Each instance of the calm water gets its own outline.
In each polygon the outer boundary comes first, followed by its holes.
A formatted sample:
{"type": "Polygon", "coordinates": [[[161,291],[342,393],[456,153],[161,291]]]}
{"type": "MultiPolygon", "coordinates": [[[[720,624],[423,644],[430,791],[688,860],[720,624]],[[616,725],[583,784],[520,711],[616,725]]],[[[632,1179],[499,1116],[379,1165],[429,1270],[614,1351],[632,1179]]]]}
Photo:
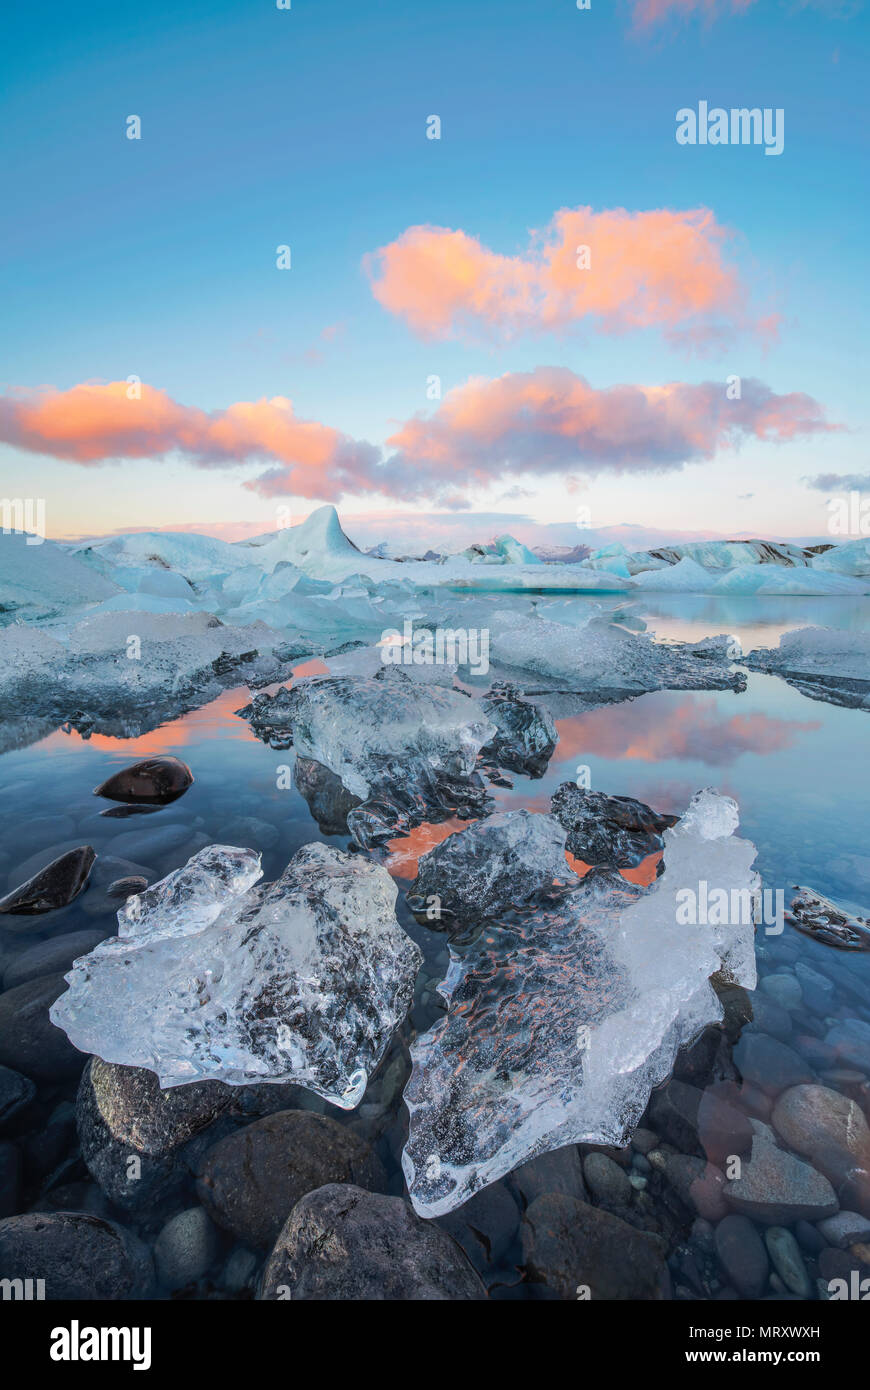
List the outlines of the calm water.
{"type": "MultiPolygon", "coordinates": [[[[866,914],[870,908],[870,780],[867,775],[868,715],[806,699],[777,678],[750,673],[745,693],[659,692],[558,722],[559,744],[542,780],[514,777],[514,788],[492,788],[498,809],[549,810],[550,795],[561,782],[575,779],[579,765],[589,767],[592,789],[639,798],[660,810],[681,812],[696,789],[711,785],[739,801],[742,834],[755,842],[765,887],[786,889],[800,882],[866,914]]],[[[276,752],[254,738],[246,722],[233,713],[250,698],[244,687],[139,738],[125,740],[56,731],[36,745],[0,756],[0,881],[15,887],[25,875],[21,868],[40,851],[46,861],[73,844],[89,842],[100,855],[115,855],[159,878],[208,841],[224,841],[262,849],[265,877],[276,877],[299,846],[323,837],[297,790],[279,788],[280,769],[292,763],[293,752],[276,752]],[[190,764],[196,781],[180,801],[146,815],[104,816],[108,803],[93,798],[92,789],[112,772],[136,759],[159,753],[174,753],[190,764]]],[[[720,630],[735,632],[747,648],[775,644],[782,630],[814,623],[863,628],[868,622],[867,608],[844,600],[654,599],[630,607],[662,639],[695,639],[720,630]]],[[[760,972],[775,970],[778,961],[802,959],[822,970],[837,986],[833,1013],[870,1021],[870,956],[832,950],[787,929],[782,939],[759,939],[760,972]]],[[[399,917],[426,953],[413,1012],[394,1045],[394,1051],[435,1020],[442,1007],[433,989],[447,962],[446,939],[414,923],[399,896],[399,917]]],[[[0,932],[3,963],[47,936],[103,925],[112,931],[113,913],[94,916],[87,893],[41,930],[16,937],[0,932]]],[[[413,876],[415,856],[447,831],[423,828],[408,841],[395,844],[387,865],[401,882],[413,876]]],[[[398,1161],[404,1134],[404,1112],[396,1100],[394,1121],[378,1143],[396,1192],[402,1191],[398,1161]]],[[[515,1246],[492,1279],[500,1296],[534,1295],[513,1267],[520,1259],[515,1246]]],[[[337,836],[327,841],[344,847],[348,837],[337,836]]],[[[808,1013],[808,1031],[821,1031],[808,1013]]],[[[311,662],[300,673],[321,669],[311,662]]]]}

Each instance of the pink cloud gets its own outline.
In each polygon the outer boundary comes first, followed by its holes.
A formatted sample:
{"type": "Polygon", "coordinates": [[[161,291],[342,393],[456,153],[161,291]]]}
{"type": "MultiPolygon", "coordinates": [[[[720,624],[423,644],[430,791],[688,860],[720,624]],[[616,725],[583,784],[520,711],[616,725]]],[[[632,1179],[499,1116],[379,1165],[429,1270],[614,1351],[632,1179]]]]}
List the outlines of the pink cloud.
{"type": "MultiPolygon", "coordinates": [[[[709,21],[726,15],[744,13],[756,0],[631,0],[635,28],[641,31],[671,18],[686,19],[698,15],[709,21]]],[[[794,0],[794,7],[798,9],[813,9],[837,19],[849,19],[859,13],[862,7],[862,0],[794,0]]]]}
{"type": "Polygon", "coordinates": [[[562,332],[583,322],[614,335],[638,328],[660,328],[671,338],[698,342],[749,328],[765,336],[776,331],[776,318],[752,321],[747,310],[747,294],[735,268],[722,258],[728,234],[709,210],[627,212],[624,208],[595,212],[591,207],[561,208],[544,231],[532,231],[527,252],[513,256],[497,254],[463,231],[434,226],[413,226],[364,261],[376,299],[391,313],[404,319],[420,337],[439,339],[474,334],[510,339],[523,332],[562,332]]]}
{"type": "Polygon", "coordinates": [[[753,4],[755,0],[632,0],[635,25],[641,28],[650,26],[672,17],[685,18],[698,14],[709,20],[716,18],[725,13],[741,13],[753,4]]]}
{"type": "Polygon", "coordinates": [[[448,485],[483,483],[513,473],[548,474],[570,472],[661,472],[713,457],[720,448],[735,446],[744,440],[779,441],[838,428],[826,423],[821,405],[804,393],[776,395],[759,380],[744,379],[741,400],[727,400],[724,382],[676,383],[653,387],[626,384],[598,390],[567,368],[542,366],[528,373],[510,373],[495,379],[474,379],[448,393],[434,415],[413,417],[387,441],[395,452],[381,471],[406,489],[428,494],[448,485]]]}
{"type": "MultiPolygon", "coordinates": [[[[171,453],[182,453],[198,466],[226,466],[261,457],[279,461],[284,490],[315,497],[327,477],[341,491],[365,484],[379,452],[370,445],[350,439],[333,428],[295,416],[291,402],[283,397],[236,403],[223,410],[208,412],[174,402],[165,392],[143,383],[136,394],[125,380],[106,383],[81,383],[66,391],[20,392],[0,399],[0,440],[18,447],[88,465],[119,458],[158,458],[171,453]]],[[[269,491],[265,473],[260,491],[269,491]]]]}
{"type": "Polygon", "coordinates": [[[621,385],[598,390],[565,367],[540,367],[491,379],[476,378],[449,392],[433,415],[408,419],[387,442],[392,454],[315,421],[298,419],[286,398],[237,403],[211,413],[174,402],[164,391],[142,384],[140,398],[129,400],[127,382],[81,384],[66,391],[21,392],[0,398],[0,442],[88,466],[124,458],[159,458],[173,453],[200,467],[223,467],[265,461],[270,466],[242,485],[262,496],[294,495],[329,500],[366,491],[406,500],[437,497],[448,510],[466,508],[468,488],[519,474],[625,473],[673,470],[749,439],[775,442],[834,429],[813,397],[799,393],[776,395],[760,381],[743,379],[741,400],[726,400],[725,382],[655,386],[621,385]]]}
{"type": "MultiPolygon", "coordinates": [[[[559,734],[558,760],[567,763],[593,754],[604,759],[637,761],[662,765],[670,760],[697,761],[715,767],[728,766],[744,754],[769,755],[792,749],[803,735],[821,727],[818,720],[783,719],[753,710],[724,719],[715,698],[696,694],[675,705],[668,696],[652,693],[628,706],[608,706],[557,722],[559,734]]],[[[660,797],[657,805],[670,807],[684,805],[696,788],[686,795],[660,797]]]]}

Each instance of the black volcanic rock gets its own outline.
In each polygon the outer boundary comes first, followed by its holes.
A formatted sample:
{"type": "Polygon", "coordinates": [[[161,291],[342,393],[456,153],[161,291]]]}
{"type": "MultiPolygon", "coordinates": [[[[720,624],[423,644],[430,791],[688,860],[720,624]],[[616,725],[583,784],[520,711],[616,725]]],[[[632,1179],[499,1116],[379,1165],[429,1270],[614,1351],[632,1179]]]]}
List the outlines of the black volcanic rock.
{"type": "Polygon", "coordinates": [[[826,945],[848,950],[870,951],[870,922],[865,918],[858,917],[811,888],[794,885],[795,896],[785,914],[785,921],[791,926],[826,945]]]}
{"type": "Polygon", "coordinates": [[[546,709],[524,699],[520,690],[508,685],[493,688],[482,701],[482,708],[499,732],[481,751],[481,758],[492,760],[497,766],[538,779],[543,775],[558,741],[558,735],[550,715],[546,709]]]}
{"type": "Polygon", "coordinates": [[[487,1298],[486,1289],[455,1239],[433,1222],[420,1218],[403,1198],[369,1192],[356,1185],[330,1183],[307,1193],[298,1202],[281,1230],[261,1277],[260,1300],[284,1298],[286,1289],[293,1301],[322,1300],[343,1301],[391,1300],[404,1301],[478,1301],[487,1298]]]}
{"type": "Polygon", "coordinates": [[[115,773],[94,790],[94,794],[113,801],[151,805],[163,805],[174,801],[186,792],[194,780],[191,770],[186,763],[172,756],[162,756],[141,761],[115,773]]]}
{"type": "Polygon", "coordinates": [[[85,845],[71,849],[53,861],[25,882],[0,899],[0,913],[27,916],[45,913],[66,906],[76,898],[85,886],[96,858],[95,852],[91,846],[85,845]]]}
{"type": "Polygon", "coordinates": [[[572,783],[563,783],[554,793],[551,804],[552,813],[568,833],[567,848],[570,853],[591,866],[605,865],[618,868],[634,867],[650,854],[662,848],[664,830],[676,823],[678,817],[660,814],[645,804],[629,797],[613,797],[581,788],[572,783]]]}

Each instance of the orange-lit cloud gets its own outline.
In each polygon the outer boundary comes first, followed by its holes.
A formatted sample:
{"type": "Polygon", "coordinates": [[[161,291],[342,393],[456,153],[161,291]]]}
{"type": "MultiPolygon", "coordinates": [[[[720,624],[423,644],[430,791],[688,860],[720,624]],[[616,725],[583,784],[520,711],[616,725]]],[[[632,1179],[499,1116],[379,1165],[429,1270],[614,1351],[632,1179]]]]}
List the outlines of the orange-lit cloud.
{"type": "Polygon", "coordinates": [[[384,465],[383,475],[408,488],[412,476],[417,491],[429,491],[439,482],[483,483],[510,473],[665,471],[713,457],[720,448],[734,446],[746,439],[777,441],[831,430],[817,401],[801,392],[777,396],[759,380],[743,380],[741,400],[727,400],[724,382],[676,383],[655,387],[628,385],[597,389],[567,368],[542,366],[530,372],[507,374],[497,379],[474,379],[448,393],[434,415],[413,417],[387,441],[396,452],[384,465]]]}
{"type": "Polygon", "coordinates": [[[661,472],[712,458],[721,447],[732,447],[747,439],[777,441],[833,430],[818,402],[803,393],[776,395],[760,381],[744,378],[740,400],[728,400],[724,381],[656,386],[622,385],[599,389],[564,367],[542,367],[493,379],[475,378],[449,392],[432,415],[412,417],[387,441],[391,452],[351,438],[324,424],[298,419],[286,398],[237,403],[212,413],[176,403],[162,390],[142,384],[141,398],[129,400],[126,382],[80,384],[66,391],[19,392],[0,398],[0,441],[88,466],[121,458],[181,456],[200,468],[267,462],[267,468],[243,485],[263,496],[293,495],[331,500],[366,491],[402,499],[439,498],[452,508],[468,505],[465,491],[516,474],[661,472]]]}
{"type": "Polygon", "coordinates": [[[283,397],[236,403],[223,410],[208,412],[173,401],[166,392],[145,384],[132,388],[125,380],[106,383],[82,383],[66,391],[19,392],[0,399],[0,439],[15,446],[88,465],[118,458],[157,458],[178,452],[200,466],[225,466],[254,459],[280,460],[282,477],[290,484],[281,490],[317,497],[327,477],[340,492],[365,485],[379,454],[371,445],[353,440],[330,427],[295,416],[291,402],[283,397]]]}
{"type": "Polygon", "coordinates": [[[364,261],[376,299],[390,312],[404,319],[420,337],[441,339],[469,334],[510,338],[524,332],[564,331],[583,322],[611,335],[639,328],[661,328],[670,338],[698,342],[748,327],[766,336],[776,332],[775,318],[752,321],[747,304],[747,293],[735,268],[724,261],[723,250],[728,234],[708,209],[629,211],[621,208],[596,212],[590,206],[558,210],[547,228],[531,233],[528,249],[519,255],[499,255],[465,232],[432,225],[413,226],[364,261]]]}

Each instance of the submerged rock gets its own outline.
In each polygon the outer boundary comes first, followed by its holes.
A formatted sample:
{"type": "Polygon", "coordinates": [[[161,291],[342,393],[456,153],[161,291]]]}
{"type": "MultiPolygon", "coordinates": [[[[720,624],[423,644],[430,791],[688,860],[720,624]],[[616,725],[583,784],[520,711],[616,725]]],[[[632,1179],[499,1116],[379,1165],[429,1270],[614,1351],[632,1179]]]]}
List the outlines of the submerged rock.
{"type": "Polygon", "coordinates": [[[224,1138],[206,1152],[201,1166],[197,1186],[200,1199],[219,1226],[229,1231],[240,1243],[255,1249],[270,1250],[299,1198],[329,1183],[348,1183],[368,1190],[385,1191],[387,1178],[380,1161],[367,1143],[332,1118],[300,1110],[285,1110],[265,1117],[224,1138]]]}
{"type": "Polygon", "coordinates": [[[174,756],[161,756],[144,760],[116,772],[94,789],[94,795],[122,803],[140,803],[148,805],[163,805],[175,801],[193,784],[194,778],[188,765],[174,756]]]}
{"type": "Polygon", "coordinates": [[[783,1227],[771,1226],[765,1232],[765,1243],[776,1272],[789,1292],[808,1300],[812,1295],[812,1284],[797,1241],[791,1231],[783,1227]]]}
{"type": "Polygon", "coordinates": [[[731,1214],[726,1216],[717,1224],[714,1237],[716,1254],[727,1277],[744,1299],[760,1299],[767,1288],[770,1267],[768,1253],[762,1238],[747,1216],[731,1214]]]}
{"type": "Polygon", "coordinates": [[[0,1064],[20,1072],[29,1078],[54,1084],[61,1080],[76,1077],[84,1065],[86,1058],[70,1041],[62,1028],[55,1026],[50,1017],[50,1009],[65,987],[64,975],[57,973],[32,979],[0,994],[0,1064]]]}
{"type": "MultiPolygon", "coordinates": [[[[91,845],[83,845],[67,851],[18,887],[0,899],[0,913],[15,916],[27,916],[41,914],[66,906],[73,901],[86,886],[96,855],[91,845]]],[[[7,930],[25,930],[12,924],[4,924],[7,930]]]]}
{"type": "Polygon", "coordinates": [[[412,910],[425,911],[428,900],[437,895],[442,915],[452,918],[473,919],[499,915],[511,908],[542,898],[553,900],[563,891],[580,882],[565,860],[565,832],[552,817],[521,810],[498,813],[448,837],[419,859],[417,876],[407,894],[412,910]]]}
{"type": "Polygon", "coordinates": [[[402,1198],[369,1193],[356,1186],[329,1184],[309,1193],[298,1202],[280,1234],[264,1270],[259,1297],[264,1300],[275,1299],[352,1301],[363,1300],[414,1301],[483,1300],[486,1290],[460,1247],[447,1232],[431,1222],[422,1221],[402,1198]]]}
{"type": "Polygon", "coordinates": [[[791,1149],[815,1162],[824,1169],[826,1151],[832,1149],[845,1150],[859,1166],[870,1169],[870,1128],[863,1112],[855,1101],[837,1091],[821,1085],[801,1084],[787,1090],[779,1096],[771,1116],[771,1123],[779,1136],[791,1149]]]}
{"type": "Polygon", "coordinates": [[[762,1223],[777,1226],[790,1225],[799,1220],[816,1221],[836,1213],[840,1206],[829,1180],[807,1163],[776,1146],[770,1131],[764,1127],[754,1137],[750,1159],[743,1161],[741,1177],[726,1180],[725,1189],[726,1201],[733,1210],[762,1223]]]}
{"type": "Polygon", "coordinates": [[[3,980],[4,988],[8,989],[46,975],[62,973],[71,967],[75,959],[86,954],[107,937],[107,932],[100,929],[88,929],[69,933],[40,942],[21,953],[4,972],[3,980]]]}
{"type": "Polygon", "coordinates": [[[216,1259],[220,1250],[220,1236],[203,1207],[195,1206],[182,1211],[170,1219],[159,1233],[153,1250],[159,1282],[170,1289],[180,1289],[202,1278],[216,1259]]]}
{"type": "Polygon", "coordinates": [[[677,823],[678,817],[658,813],[642,802],[626,797],[614,797],[580,788],[572,783],[563,783],[554,794],[551,803],[553,814],[568,833],[567,848],[572,855],[591,866],[608,865],[619,868],[634,867],[650,854],[663,848],[663,831],[677,823]]]}
{"type": "Polygon", "coordinates": [[[142,893],[148,887],[148,881],[146,877],[139,875],[132,875],[113,880],[109,885],[106,891],[107,898],[125,901],[131,896],[142,893]]]}
{"type": "Polygon", "coordinates": [[[791,926],[826,945],[848,950],[870,951],[870,922],[847,911],[811,888],[795,885],[796,895],[784,915],[785,921],[791,926]]]}
{"type": "Polygon", "coordinates": [[[749,894],[755,889],[754,846],[733,836],[738,810],[732,800],[707,791],[698,794],[678,824],[665,832],[665,872],[648,891],[610,870],[593,871],[554,908],[537,906],[489,927],[473,943],[452,950],[448,977],[439,989],[449,1005],[447,1015],[416,1041],[411,1050],[414,1070],[403,1096],[410,1112],[410,1131],[402,1161],[411,1200],[422,1215],[441,1215],[462,1204],[473,1192],[534,1156],[574,1141],[624,1146],[644,1111],[652,1088],[667,1078],[679,1048],[723,1014],[709,977],[719,974],[755,987],[754,929],[751,919],[723,926],[700,921],[687,926],[680,899],[693,884],[749,894]]]}
{"type": "Polygon", "coordinates": [[[81,1049],[120,1064],[151,1069],[166,1088],[205,1078],[246,1085],[268,1080],[297,1082],[345,1109],[356,1107],[411,1001],[421,953],[397,923],[394,910],[397,890],[386,869],[316,842],[299,850],[276,883],[261,885],[259,855],[250,850],[212,845],[196,853],[185,866],[125,903],[118,913],[119,934],[76,963],[67,978],[71,988],[55,1005],[51,1016],[81,1049]]]}
{"type": "Polygon", "coordinates": [[[60,1211],[31,1213],[0,1220],[0,1279],[23,1280],[44,1280],[46,1300],[89,1300],[110,1301],[146,1298],[153,1294],[154,1274],[150,1251],[132,1232],[114,1222],[83,1212],[60,1211]]]}
{"type": "Polygon", "coordinates": [[[36,1087],[29,1078],[14,1070],[5,1066],[0,1066],[0,1133],[9,1128],[20,1114],[35,1097],[36,1087]]]}
{"type": "Polygon", "coordinates": [[[661,1300],[666,1294],[668,1279],[665,1262],[666,1244],[660,1237],[634,1228],[617,1216],[561,1193],[547,1193],[535,1199],[525,1212],[522,1222],[523,1257],[530,1280],[546,1284],[561,1300],[661,1300]]]}

